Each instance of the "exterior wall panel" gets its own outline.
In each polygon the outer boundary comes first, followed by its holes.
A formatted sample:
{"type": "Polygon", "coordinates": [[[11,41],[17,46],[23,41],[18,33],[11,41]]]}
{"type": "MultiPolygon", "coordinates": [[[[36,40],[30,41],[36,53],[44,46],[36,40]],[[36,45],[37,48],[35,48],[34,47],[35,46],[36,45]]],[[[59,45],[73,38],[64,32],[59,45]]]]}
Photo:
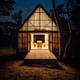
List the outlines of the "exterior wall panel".
{"type": "Polygon", "coordinates": [[[46,31],[49,35],[49,50],[55,54],[58,54],[59,56],[60,48],[60,35],[58,26],[54,23],[56,22],[53,22],[51,18],[47,15],[46,11],[41,7],[38,7],[34,12],[27,20],[19,30],[18,35],[18,51],[21,52],[29,52],[31,49],[31,32],[36,33],[36,32],[43,33],[43,30],[46,34],[46,31]]]}

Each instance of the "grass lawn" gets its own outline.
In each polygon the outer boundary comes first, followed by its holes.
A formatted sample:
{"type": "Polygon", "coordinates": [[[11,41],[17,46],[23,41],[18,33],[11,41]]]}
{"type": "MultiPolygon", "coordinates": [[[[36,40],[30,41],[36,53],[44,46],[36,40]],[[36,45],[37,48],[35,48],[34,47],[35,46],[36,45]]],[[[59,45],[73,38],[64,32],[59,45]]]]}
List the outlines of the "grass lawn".
{"type": "Polygon", "coordinates": [[[0,56],[5,56],[9,55],[16,54],[16,49],[8,48],[1,48],[0,51],[0,56]]]}

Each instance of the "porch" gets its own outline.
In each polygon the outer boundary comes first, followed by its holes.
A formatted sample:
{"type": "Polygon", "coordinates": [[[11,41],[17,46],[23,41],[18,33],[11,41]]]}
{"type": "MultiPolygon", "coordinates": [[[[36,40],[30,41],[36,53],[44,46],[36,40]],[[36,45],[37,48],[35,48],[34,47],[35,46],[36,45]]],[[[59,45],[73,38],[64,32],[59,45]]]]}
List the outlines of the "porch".
{"type": "Polygon", "coordinates": [[[48,50],[43,49],[45,50],[40,49],[42,50],[37,49],[39,50],[30,50],[30,52],[26,55],[24,59],[55,59],[56,60],[57,59],[55,55],[47,49],[48,50]]]}

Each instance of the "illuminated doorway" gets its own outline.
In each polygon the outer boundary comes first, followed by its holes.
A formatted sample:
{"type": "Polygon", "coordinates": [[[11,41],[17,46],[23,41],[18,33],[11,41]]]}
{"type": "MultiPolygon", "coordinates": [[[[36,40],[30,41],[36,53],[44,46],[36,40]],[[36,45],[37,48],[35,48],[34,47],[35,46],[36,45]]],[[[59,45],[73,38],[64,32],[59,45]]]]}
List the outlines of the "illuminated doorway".
{"type": "Polygon", "coordinates": [[[49,47],[48,48],[49,44],[49,37],[48,33],[31,33],[31,49],[48,49],[49,47]]]}

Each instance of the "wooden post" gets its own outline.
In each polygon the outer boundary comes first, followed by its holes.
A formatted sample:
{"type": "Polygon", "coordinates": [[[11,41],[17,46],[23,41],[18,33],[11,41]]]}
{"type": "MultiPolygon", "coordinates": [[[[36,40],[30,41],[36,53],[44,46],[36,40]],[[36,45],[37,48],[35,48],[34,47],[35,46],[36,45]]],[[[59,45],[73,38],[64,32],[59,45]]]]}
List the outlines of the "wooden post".
{"type": "Polygon", "coordinates": [[[28,31],[27,33],[27,53],[28,51],[28,31]]]}

